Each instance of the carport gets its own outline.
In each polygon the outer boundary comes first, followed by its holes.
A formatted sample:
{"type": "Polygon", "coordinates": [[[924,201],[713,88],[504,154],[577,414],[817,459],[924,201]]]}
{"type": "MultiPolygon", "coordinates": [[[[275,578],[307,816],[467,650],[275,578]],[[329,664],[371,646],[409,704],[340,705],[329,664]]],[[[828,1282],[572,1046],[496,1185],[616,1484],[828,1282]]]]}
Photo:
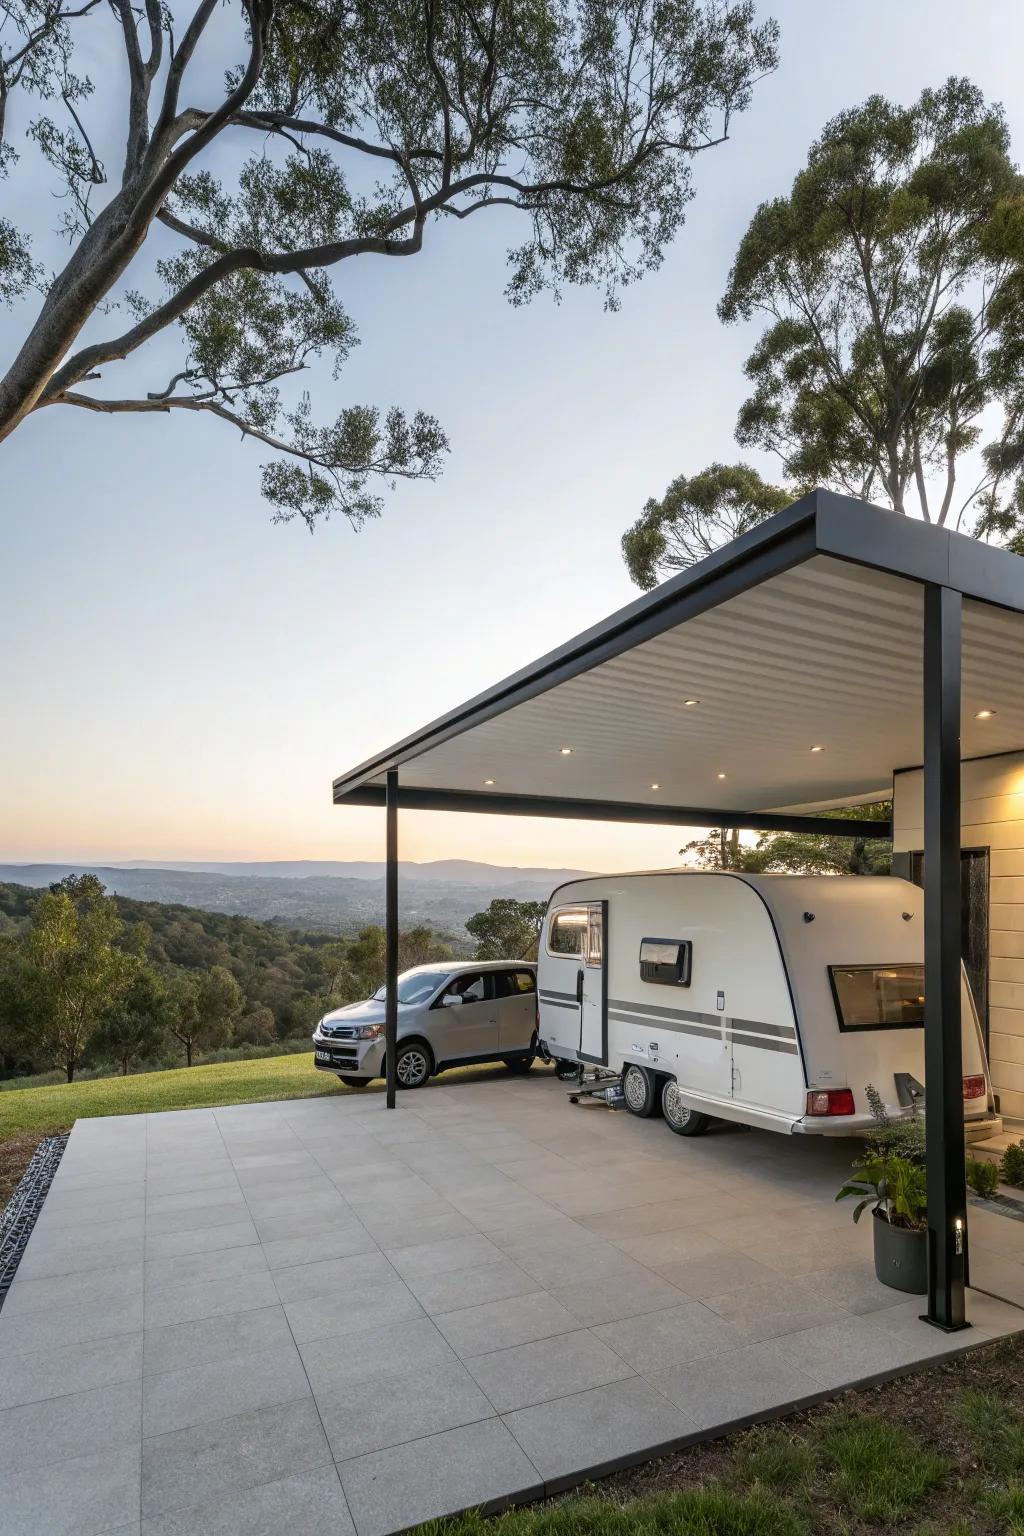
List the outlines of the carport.
{"type": "Polygon", "coordinates": [[[388,1107],[394,1107],[398,930],[398,811],[406,809],[863,835],[863,823],[822,818],[827,809],[890,796],[894,770],[924,765],[925,1013],[930,1264],[927,1320],[947,1332],[964,1328],[968,1262],[960,1030],[960,761],[1024,748],[1024,560],[974,540],[819,490],[564,645],[334,780],[334,803],[386,808],[386,878],[388,1107]]]}

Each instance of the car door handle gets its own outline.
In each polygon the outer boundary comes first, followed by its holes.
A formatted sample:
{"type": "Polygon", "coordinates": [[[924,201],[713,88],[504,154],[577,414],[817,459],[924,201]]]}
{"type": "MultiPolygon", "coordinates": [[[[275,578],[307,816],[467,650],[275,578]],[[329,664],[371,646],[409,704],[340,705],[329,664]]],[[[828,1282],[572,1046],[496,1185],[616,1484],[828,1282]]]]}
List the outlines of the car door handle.
{"type": "Polygon", "coordinates": [[[578,1003],[582,1006],[584,987],[584,973],[583,969],[579,969],[577,974],[576,989],[576,998],[578,1003]]]}

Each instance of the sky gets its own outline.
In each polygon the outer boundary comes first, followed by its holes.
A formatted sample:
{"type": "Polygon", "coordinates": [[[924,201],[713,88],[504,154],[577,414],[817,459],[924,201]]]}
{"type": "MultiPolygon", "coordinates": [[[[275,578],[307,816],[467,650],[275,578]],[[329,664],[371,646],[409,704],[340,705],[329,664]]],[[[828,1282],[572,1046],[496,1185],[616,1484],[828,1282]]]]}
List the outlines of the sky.
{"type": "MultiPolygon", "coordinates": [[[[620,535],[676,475],[741,457],[732,434],[756,327],[721,327],[715,312],[738,241],[759,201],[785,193],[827,119],[875,91],[905,103],[953,73],[968,75],[1005,108],[1019,159],[1024,153],[1024,7],[1016,0],[863,0],[855,6],[783,0],[758,7],[781,22],[781,69],[760,85],[727,144],[698,158],[689,217],[659,270],[626,293],[619,313],[605,313],[599,292],[580,289],[515,310],[504,299],[506,249],[520,236],[504,211],[435,227],[413,260],[347,262],[336,281],[362,341],[336,383],[325,369],[312,378],[315,407],[326,418],[352,401],[426,409],[440,418],[453,447],[442,478],[389,492],[383,517],[356,534],[342,519],[317,528],[274,525],[259,488],[260,450],[214,420],[100,417],[63,408],[38,412],[0,450],[0,860],[382,858],[383,813],[331,806],[331,778],[575,634],[636,596],[621,559],[620,535]]],[[[671,863],[688,833],[667,829],[407,812],[401,819],[401,856],[618,869],[671,863]]],[[[5,190],[4,212],[39,229],[38,253],[56,259],[56,204],[27,156],[5,190]]],[[[163,342],[128,371],[131,387],[159,388],[173,369],[174,349],[163,342]]],[[[0,361],[16,351],[30,314],[0,311],[0,361]]],[[[99,77],[110,28],[96,27],[92,73],[99,77]]]]}

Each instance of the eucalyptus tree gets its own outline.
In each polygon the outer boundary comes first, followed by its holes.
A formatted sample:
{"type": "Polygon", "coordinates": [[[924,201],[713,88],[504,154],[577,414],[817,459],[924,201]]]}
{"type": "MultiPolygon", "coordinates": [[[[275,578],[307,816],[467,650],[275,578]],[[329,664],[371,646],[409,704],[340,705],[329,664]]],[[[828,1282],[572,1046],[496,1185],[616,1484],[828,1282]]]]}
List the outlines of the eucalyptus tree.
{"type": "Polygon", "coordinates": [[[379,511],[379,480],[434,476],[447,449],[446,435],[431,414],[353,405],[322,422],[307,394],[291,397],[297,376],[321,355],[340,369],[356,340],[354,325],[331,280],[343,262],[415,256],[439,224],[500,211],[523,231],[510,253],[509,297],[515,304],[565,284],[597,284],[613,306],[622,287],[656,266],[685,217],[695,156],[724,140],[758,78],[776,65],[777,27],[755,17],[752,0],[289,0],[197,0],[186,15],[158,0],[6,0],[7,29],[0,37],[0,169],[9,170],[16,145],[1,132],[18,102],[27,149],[48,164],[56,185],[37,177],[36,234],[60,195],[68,254],[60,271],[45,273],[33,254],[30,230],[0,221],[0,293],[9,300],[37,293],[24,336],[0,383],[0,441],[35,411],[56,406],[105,413],[196,413],[213,416],[272,451],[262,485],[279,518],[315,520],[339,511],[355,525],[379,511]],[[174,327],[181,355],[148,389],[117,393],[125,362],[174,327]],[[102,142],[94,124],[123,93],[121,142],[102,142]],[[222,87],[208,85],[228,49],[222,87]],[[102,60],[96,81],[86,71],[85,57],[102,60]]]}
{"type": "Polygon", "coordinates": [[[1024,182],[1012,160],[1005,116],[968,81],[953,78],[905,108],[876,97],[835,117],[812,146],[789,194],[761,204],[740,243],[718,311],[723,323],[762,322],[765,326],[744,367],[753,390],[739,410],[736,437],[742,447],[764,451],[776,460],[786,491],[765,481],[750,465],[717,465],[672,483],[662,500],[651,500],[623,541],[627,564],[639,585],[650,586],[762,520],[804,490],[822,486],[1024,550],[1024,182]]]}
{"type": "Polygon", "coordinates": [[[661,499],[649,498],[639,519],[623,534],[622,549],[630,575],[639,586],[649,590],[675,571],[692,565],[791,502],[790,492],[766,482],[750,465],[715,463],[691,477],[679,475],[669,486],[661,499]]]}
{"type": "Polygon", "coordinates": [[[904,109],[876,96],[830,121],[787,196],[760,205],[740,245],[718,313],[725,322],[762,317],[769,322],[745,366],[754,390],[739,412],[737,435],[740,445],[764,449],[778,458],[787,479],[796,486],[827,485],[942,525],[983,529],[1017,492],[1005,470],[1024,423],[1003,352],[1020,323],[1021,259],[1024,254],[1024,183],[1012,160],[1005,116],[969,80],[951,79],[904,109]],[[983,415],[993,406],[1002,418],[994,439],[983,445],[983,415]],[[966,485],[959,479],[966,455],[984,445],[985,452],[966,485]]]}

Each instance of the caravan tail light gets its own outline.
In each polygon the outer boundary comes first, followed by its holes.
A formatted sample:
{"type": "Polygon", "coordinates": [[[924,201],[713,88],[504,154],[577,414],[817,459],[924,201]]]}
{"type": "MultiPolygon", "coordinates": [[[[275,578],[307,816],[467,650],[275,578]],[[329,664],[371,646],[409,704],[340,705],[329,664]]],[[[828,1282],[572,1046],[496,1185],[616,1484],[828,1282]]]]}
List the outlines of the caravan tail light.
{"type": "Polygon", "coordinates": [[[807,1094],[807,1108],[806,1112],[808,1116],[830,1116],[853,1115],[855,1111],[853,1092],[848,1087],[839,1089],[813,1090],[807,1094]]]}
{"type": "Polygon", "coordinates": [[[968,1100],[981,1097],[986,1094],[986,1083],[983,1074],[963,1076],[963,1100],[968,1100]]]}

